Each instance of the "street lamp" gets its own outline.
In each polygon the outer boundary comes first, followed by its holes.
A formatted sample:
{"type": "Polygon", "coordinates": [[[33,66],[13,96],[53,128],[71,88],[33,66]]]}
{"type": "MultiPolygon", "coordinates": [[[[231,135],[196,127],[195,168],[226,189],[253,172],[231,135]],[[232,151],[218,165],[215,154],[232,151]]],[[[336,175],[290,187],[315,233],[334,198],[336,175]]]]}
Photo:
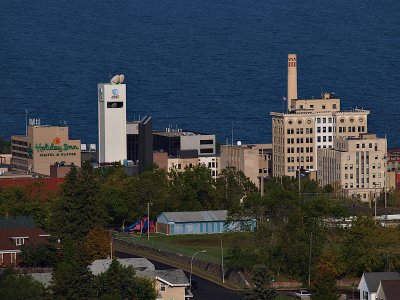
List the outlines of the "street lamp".
{"type": "Polygon", "coordinates": [[[219,234],[215,234],[219,237],[220,241],[221,251],[221,263],[222,279],[223,284],[224,282],[224,263],[223,248],[223,244],[221,236],[219,234]]]}
{"type": "Polygon", "coordinates": [[[189,281],[190,285],[189,289],[191,290],[192,280],[192,275],[193,263],[193,259],[196,254],[201,253],[205,253],[208,251],[204,250],[200,250],[200,251],[195,252],[191,258],[191,266],[190,277],[189,281]]]}

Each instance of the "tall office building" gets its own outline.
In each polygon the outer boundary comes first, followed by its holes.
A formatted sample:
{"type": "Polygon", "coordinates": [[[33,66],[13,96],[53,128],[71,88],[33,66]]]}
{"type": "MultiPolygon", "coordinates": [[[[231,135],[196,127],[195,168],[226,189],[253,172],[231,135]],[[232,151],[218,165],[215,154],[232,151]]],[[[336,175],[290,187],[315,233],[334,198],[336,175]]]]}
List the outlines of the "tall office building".
{"type": "Polygon", "coordinates": [[[298,169],[304,169],[312,171],[317,170],[317,148],[332,148],[334,138],[340,138],[357,137],[363,133],[367,133],[367,119],[370,111],[362,109],[341,110],[340,103],[340,99],[333,93],[323,92],[320,99],[298,99],[297,92],[297,59],[296,54],[289,54],[288,59],[288,83],[287,110],[283,112],[271,112],[272,120],[273,169],[273,176],[288,176],[295,177],[298,169]]]}
{"type": "Polygon", "coordinates": [[[102,83],[98,84],[98,99],[99,143],[99,163],[124,162],[127,158],[127,144],[126,121],[126,85],[118,82],[121,80],[112,81],[109,83],[102,83]]]}
{"type": "Polygon", "coordinates": [[[340,187],[344,195],[350,197],[355,197],[365,201],[374,199],[386,185],[386,162],[387,142],[386,138],[377,138],[375,134],[361,134],[360,138],[335,138],[333,148],[327,149],[318,149],[318,182],[321,187],[329,184],[336,187],[340,187]]]}

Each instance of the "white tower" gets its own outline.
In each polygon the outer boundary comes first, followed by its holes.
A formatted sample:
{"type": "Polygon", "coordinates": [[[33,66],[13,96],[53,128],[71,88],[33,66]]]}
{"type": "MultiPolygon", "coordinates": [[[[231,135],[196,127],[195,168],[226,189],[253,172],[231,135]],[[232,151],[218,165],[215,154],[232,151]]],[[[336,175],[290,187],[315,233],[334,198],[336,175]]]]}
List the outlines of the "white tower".
{"type": "Polygon", "coordinates": [[[102,83],[98,84],[98,101],[99,153],[99,163],[109,163],[118,161],[122,163],[127,159],[126,123],[126,85],[122,84],[123,80],[123,75],[118,75],[113,77],[110,83],[102,83]]]}
{"type": "Polygon", "coordinates": [[[288,111],[290,111],[294,109],[295,105],[295,101],[293,101],[297,99],[297,59],[296,54],[289,54],[288,57],[288,92],[287,99],[288,111]]]}

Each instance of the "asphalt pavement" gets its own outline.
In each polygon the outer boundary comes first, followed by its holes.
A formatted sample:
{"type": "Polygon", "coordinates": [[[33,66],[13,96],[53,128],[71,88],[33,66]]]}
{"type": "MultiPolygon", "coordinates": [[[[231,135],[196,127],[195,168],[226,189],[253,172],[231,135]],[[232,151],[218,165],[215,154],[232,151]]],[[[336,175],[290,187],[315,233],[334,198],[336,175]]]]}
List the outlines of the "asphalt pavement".
{"type": "MultiPolygon", "coordinates": [[[[197,288],[192,291],[195,300],[240,300],[240,294],[234,291],[225,288],[219,285],[207,280],[193,274],[192,277],[192,284],[197,288]]],[[[157,270],[176,269],[175,267],[149,259],[154,265],[157,270]]],[[[132,254],[117,251],[115,255],[121,258],[138,257],[132,254]]],[[[191,273],[185,272],[188,279],[191,273]]]]}

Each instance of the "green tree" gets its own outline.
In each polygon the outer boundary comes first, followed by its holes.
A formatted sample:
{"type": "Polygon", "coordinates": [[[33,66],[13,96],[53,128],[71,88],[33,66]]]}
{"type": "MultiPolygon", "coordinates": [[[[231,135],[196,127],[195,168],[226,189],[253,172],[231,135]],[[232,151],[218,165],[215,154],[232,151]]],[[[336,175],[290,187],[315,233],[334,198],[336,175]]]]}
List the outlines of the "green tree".
{"type": "Polygon", "coordinates": [[[275,299],[278,295],[275,289],[270,287],[273,281],[271,274],[266,266],[262,265],[258,265],[254,267],[252,274],[252,279],[253,287],[246,289],[242,291],[242,298],[245,300],[271,300],[275,299]]]}
{"type": "Polygon", "coordinates": [[[55,266],[52,276],[52,282],[51,289],[55,299],[95,299],[96,295],[96,289],[94,283],[94,279],[92,274],[88,268],[88,261],[85,256],[84,253],[77,243],[66,239],[63,243],[63,253],[61,261],[55,266]]]}
{"type": "Polygon", "coordinates": [[[98,294],[97,296],[102,299],[130,299],[147,300],[156,299],[157,293],[151,281],[146,279],[139,278],[135,276],[135,271],[131,266],[127,267],[123,267],[117,260],[113,260],[106,272],[101,274],[96,277],[96,283],[98,294]]]}
{"type": "Polygon", "coordinates": [[[21,247],[21,255],[22,265],[26,267],[51,267],[55,264],[56,260],[56,246],[49,244],[33,243],[35,244],[26,244],[21,247]]]}
{"type": "Polygon", "coordinates": [[[31,276],[27,275],[16,274],[9,270],[5,270],[3,274],[0,277],[0,299],[14,300],[27,299],[39,300],[43,299],[47,299],[48,295],[43,285],[33,279],[31,276]]]}
{"type": "Polygon", "coordinates": [[[104,224],[106,217],[105,209],[100,200],[99,193],[100,182],[94,173],[90,162],[86,161],[79,171],[74,165],[65,178],[64,184],[62,186],[60,197],[56,203],[53,212],[53,229],[62,240],[68,238],[78,240],[82,240],[90,230],[96,225],[100,225],[104,224]]]}
{"type": "Polygon", "coordinates": [[[336,289],[336,285],[337,267],[338,262],[335,253],[331,250],[326,250],[323,254],[319,259],[316,266],[316,279],[314,285],[315,289],[315,293],[314,295],[316,299],[327,300],[337,300],[339,296],[336,289]]]}

